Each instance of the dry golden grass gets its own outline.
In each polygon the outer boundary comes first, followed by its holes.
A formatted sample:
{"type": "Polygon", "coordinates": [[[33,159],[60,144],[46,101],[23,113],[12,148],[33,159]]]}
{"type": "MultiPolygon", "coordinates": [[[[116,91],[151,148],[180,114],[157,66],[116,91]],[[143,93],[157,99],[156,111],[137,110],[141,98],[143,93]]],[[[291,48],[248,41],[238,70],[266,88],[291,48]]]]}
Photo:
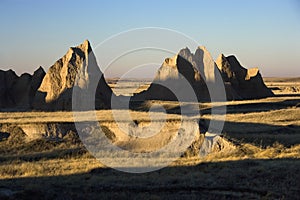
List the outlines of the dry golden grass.
{"type": "MultiPolygon", "coordinates": [[[[295,199],[299,197],[300,159],[300,96],[295,95],[281,96],[257,100],[237,101],[213,104],[217,106],[227,105],[228,112],[223,132],[224,147],[216,146],[217,150],[205,157],[184,157],[180,158],[164,169],[146,174],[127,174],[107,168],[87,152],[84,146],[72,136],[57,140],[42,139],[24,142],[22,137],[16,134],[18,142],[12,143],[7,139],[0,142],[0,199],[22,199],[26,198],[45,199],[113,199],[117,198],[148,199],[183,199],[187,198],[232,199],[295,199]]],[[[65,123],[74,121],[73,112],[26,112],[24,113],[0,113],[0,124],[39,123],[65,123]]],[[[170,125],[179,123],[181,117],[177,115],[180,104],[175,102],[161,102],[157,101],[144,104],[145,110],[155,104],[162,105],[169,110],[168,118],[170,125]]],[[[184,103],[180,106],[189,106],[194,109],[200,109],[203,114],[202,119],[209,123],[210,120],[220,120],[223,116],[209,114],[212,104],[184,103]]],[[[111,131],[114,119],[111,110],[96,111],[97,120],[111,131]]],[[[149,123],[149,113],[142,111],[131,111],[129,116],[143,124],[149,123]]],[[[79,122],[93,120],[89,112],[80,112],[79,122]]],[[[128,122],[129,118],[123,117],[124,110],[118,110],[117,115],[121,116],[121,121],[128,122]]],[[[154,113],[154,119],[160,121],[161,113],[154,113]]],[[[15,128],[12,132],[19,132],[15,128]]]]}
{"type": "MultiPolygon", "coordinates": [[[[7,123],[54,123],[59,122],[57,123],[72,122],[92,121],[107,122],[112,122],[116,121],[114,115],[116,115],[118,121],[127,121],[132,120],[127,117],[126,113],[129,112],[129,116],[134,120],[143,121],[149,121],[150,119],[149,113],[140,111],[116,110],[113,111],[109,110],[100,110],[96,111],[81,111],[67,112],[69,111],[61,112],[0,112],[0,124],[7,123]],[[93,117],[95,112],[96,119],[93,117]],[[76,115],[76,117],[73,116],[76,115]]],[[[181,116],[173,114],[169,114],[167,117],[168,120],[181,120],[181,116]]],[[[152,114],[154,119],[160,120],[162,114],[154,112],[150,114],[152,114]]]]}
{"type": "Polygon", "coordinates": [[[56,158],[48,160],[41,160],[33,162],[29,161],[14,160],[14,161],[1,164],[0,169],[1,175],[0,173],[1,179],[5,179],[27,177],[33,177],[54,176],[69,175],[79,173],[85,173],[94,168],[103,167],[96,159],[92,158],[74,158],[56,158]]]}

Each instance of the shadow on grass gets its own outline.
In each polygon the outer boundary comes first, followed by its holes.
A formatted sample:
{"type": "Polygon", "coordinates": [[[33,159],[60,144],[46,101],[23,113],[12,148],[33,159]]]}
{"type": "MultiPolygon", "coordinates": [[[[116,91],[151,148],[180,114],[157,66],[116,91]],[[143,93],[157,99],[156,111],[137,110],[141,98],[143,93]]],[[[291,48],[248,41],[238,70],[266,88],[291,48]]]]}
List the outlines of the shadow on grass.
{"type": "MultiPolygon", "coordinates": [[[[271,111],[296,107],[300,104],[300,99],[291,99],[275,102],[262,102],[244,103],[242,100],[239,104],[223,106],[214,106],[214,112],[217,113],[219,112],[223,113],[226,107],[226,113],[229,114],[250,113],[257,112],[264,112],[271,111]]],[[[178,105],[178,102],[173,104],[162,104],[167,114],[176,114],[181,115],[181,109],[186,110],[192,112],[183,114],[189,116],[194,116],[199,113],[204,114],[210,115],[212,111],[212,108],[208,108],[204,106],[200,103],[199,104],[191,103],[187,103],[183,105],[178,105]]],[[[130,109],[138,111],[143,111],[148,112],[151,106],[157,104],[157,102],[147,103],[141,101],[139,102],[131,102],[131,106],[130,109]]],[[[156,110],[152,108],[151,111],[155,112],[156,110]]],[[[161,108],[157,111],[161,112],[161,108]]],[[[162,102],[158,102],[159,105],[162,102]]]]}
{"type": "MultiPolygon", "coordinates": [[[[237,122],[225,121],[222,133],[230,139],[238,140],[243,142],[252,143],[258,146],[265,148],[266,146],[270,146],[277,142],[285,146],[285,147],[289,147],[296,144],[300,144],[300,126],[292,124],[286,126],[278,125],[273,125],[261,123],[237,122]]],[[[207,126],[211,122],[207,120],[207,121],[201,123],[207,126]]],[[[221,123],[216,120],[214,121],[217,123],[221,123]]],[[[212,129],[211,132],[215,132],[212,129]]]]}
{"type": "Polygon", "coordinates": [[[169,167],[153,172],[142,174],[129,174],[117,171],[107,168],[96,168],[86,173],[70,175],[47,177],[35,177],[0,180],[0,199],[82,199],[156,199],[200,199],[202,198],[215,199],[297,199],[300,194],[300,159],[277,159],[275,160],[244,160],[223,162],[207,163],[203,163],[192,166],[183,166],[169,167]]]}
{"type": "Polygon", "coordinates": [[[275,94],[276,97],[300,97],[300,94],[298,93],[296,94],[275,94]]]}
{"type": "Polygon", "coordinates": [[[62,158],[73,157],[82,155],[88,152],[85,150],[87,149],[78,147],[79,148],[75,148],[57,149],[44,152],[37,152],[25,153],[23,154],[21,153],[17,155],[0,155],[0,163],[3,162],[8,162],[16,160],[22,161],[31,162],[42,160],[48,160],[62,158]]]}
{"type": "MultiPolygon", "coordinates": [[[[291,100],[286,100],[278,102],[265,102],[247,103],[234,105],[230,105],[226,106],[227,110],[227,114],[249,113],[258,112],[263,112],[276,110],[285,109],[291,107],[293,107],[300,103],[300,99],[293,99],[291,100]]],[[[210,114],[211,112],[211,108],[207,108],[205,109],[201,109],[201,113],[204,114],[210,114]]],[[[219,107],[215,107],[216,111],[218,108],[219,107]]],[[[219,108],[223,108],[223,105],[222,107],[219,108]]]]}

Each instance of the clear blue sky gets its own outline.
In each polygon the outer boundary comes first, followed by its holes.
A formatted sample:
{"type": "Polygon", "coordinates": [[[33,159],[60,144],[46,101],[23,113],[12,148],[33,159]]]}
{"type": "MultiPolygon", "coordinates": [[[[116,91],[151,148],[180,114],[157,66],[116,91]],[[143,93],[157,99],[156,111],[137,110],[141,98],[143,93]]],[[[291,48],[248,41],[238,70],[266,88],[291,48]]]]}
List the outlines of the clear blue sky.
{"type": "Polygon", "coordinates": [[[0,0],[0,20],[1,24],[0,39],[1,43],[0,52],[0,69],[14,68],[19,74],[24,71],[31,72],[40,65],[47,69],[58,59],[65,54],[69,47],[76,45],[88,38],[94,46],[110,36],[119,32],[134,28],[145,27],[162,27],[177,30],[190,36],[202,45],[206,46],[215,59],[221,53],[228,55],[235,54],[245,67],[252,67],[259,66],[263,76],[300,76],[300,0],[213,0],[201,1],[197,0],[183,1],[172,0],[100,1],[70,1],[0,0]]]}

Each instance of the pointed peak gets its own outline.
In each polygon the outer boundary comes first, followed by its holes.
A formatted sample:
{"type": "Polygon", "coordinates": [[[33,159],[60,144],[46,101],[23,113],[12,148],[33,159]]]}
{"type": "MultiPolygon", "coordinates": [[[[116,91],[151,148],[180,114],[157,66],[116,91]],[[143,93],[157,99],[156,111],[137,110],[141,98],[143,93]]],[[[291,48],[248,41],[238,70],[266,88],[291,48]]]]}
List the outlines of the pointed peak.
{"type": "Polygon", "coordinates": [[[72,55],[73,52],[77,52],[78,49],[83,52],[90,53],[88,52],[92,51],[91,46],[89,40],[85,39],[87,40],[83,40],[85,41],[77,46],[71,47],[70,47],[67,53],[67,55],[72,55]]]}
{"type": "Polygon", "coordinates": [[[196,50],[197,51],[198,50],[202,50],[204,52],[208,52],[207,48],[204,46],[198,46],[196,50]]]}
{"type": "Polygon", "coordinates": [[[40,67],[36,70],[34,71],[42,71],[40,70],[44,71],[43,67],[42,66],[38,66],[40,67]]]}
{"type": "Polygon", "coordinates": [[[226,56],[222,53],[220,54],[219,55],[216,60],[216,61],[220,61],[220,62],[224,60],[227,60],[226,56]]]}
{"type": "Polygon", "coordinates": [[[242,70],[248,70],[242,66],[235,55],[229,55],[231,56],[227,56],[226,59],[229,63],[231,66],[233,71],[242,70]]]}
{"type": "Polygon", "coordinates": [[[178,54],[177,53],[177,57],[179,56],[191,62],[192,62],[193,52],[192,54],[190,50],[187,46],[186,48],[180,50],[178,54]]]}
{"type": "Polygon", "coordinates": [[[39,68],[34,71],[34,75],[36,73],[45,73],[45,71],[40,65],[39,68]]]}
{"type": "Polygon", "coordinates": [[[89,46],[90,44],[89,40],[87,39],[82,43],[89,46]]]}
{"type": "Polygon", "coordinates": [[[91,46],[89,40],[86,39],[83,43],[76,47],[79,48],[84,51],[88,51],[87,52],[91,51],[91,46]]]}
{"type": "Polygon", "coordinates": [[[182,50],[186,51],[190,51],[191,50],[187,47],[183,48],[182,50]]]}
{"type": "Polygon", "coordinates": [[[209,56],[210,58],[211,56],[211,55],[205,46],[198,46],[195,52],[195,56],[198,57],[200,56],[198,55],[202,55],[203,57],[204,54],[209,56]]]}
{"type": "Polygon", "coordinates": [[[178,54],[179,55],[187,55],[188,53],[188,55],[192,54],[189,48],[188,47],[184,47],[186,48],[181,49],[178,54]]]}
{"type": "Polygon", "coordinates": [[[163,66],[166,66],[175,67],[177,62],[178,55],[177,53],[174,57],[170,58],[166,58],[163,63],[163,66]]]}
{"type": "Polygon", "coordinates": [[[198,46],[197,49],[204,50],[206,50],[206,47],[204,46],[198,46]]]}

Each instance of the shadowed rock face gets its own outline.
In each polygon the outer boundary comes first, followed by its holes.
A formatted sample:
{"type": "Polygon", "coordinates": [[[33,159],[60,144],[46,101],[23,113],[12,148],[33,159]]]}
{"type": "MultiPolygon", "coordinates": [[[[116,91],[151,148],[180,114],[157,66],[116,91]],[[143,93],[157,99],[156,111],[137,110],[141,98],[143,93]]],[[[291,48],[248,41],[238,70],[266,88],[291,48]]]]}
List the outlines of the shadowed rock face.
{"type": "Polygon", "coordinates": [[[188,101],[192,100],[190,92],[183,85],[183,79],[187,80],[190,85],[193,89],[198,101],[210,101],[211,97],[210,95],[214,95],[213,99],[218,101],[227,100],[255,99],[273,96],[272,91],[266,87],[260,74],[258,68],[246,69],[240,65],[240,64],[234,56],[225,57],[222,53],[215,63],[205,47],[198,47],[193,55],[188,48],[182,49],[174,58],[167,58],[159,69],[153,82],[147,90],[133,97],[134,100],[140,100],[144,99],[149,100],[170,100],[175,101],[180,100],[175,96],[174,92],[183,97],[181,101],[188,101]],[[220,94],[222,93],[222,89],[219,84],[223,84],[223,82],[226,95],[224,98],[220,94]],[[214,92],[210,94],[208,88],[214,92]],[[163,85],[171,86],[169,87],[164,87],[163,85]]]}
{"type": "Polygon", "coordinates": [[[50,67],[38,90],[34,104],[34,108],[44,110],[72,110],[72,94],[74,87],[78,92],[76,93],[85,93],[81,95],[82,101],[95,98],[95,102],[91,102],[94,106],[96,101],[96,106],[92,108],[84,108],[82,109],[109,108],[112,91],[105,81],[102,73],[97,64],[95,56],[91,48],[89,41],[86,41],[78,46],[70,48],[67,53],[50,67]],[[92,97],[87,98],[87,95],[96,95],[92,97]]]}
{"type": "MultiPolygon", "coordinates": [[[[95,56],[88,40],[76,47],[71,47],[65,55],[51,66],[46,74],[41,67],[31,75],[26,73],[18,77],[13,70],[4,71],[0,70],[0,109],[5,110],[28,110],[32,109],[41,110],[72,110],[72,101],[74,90],[78,101],[76,107],[81,110],[111,108],[111,99],[114,94],[111,89],[107,84],[102,73],[97,64],[95,56]],[[80,102],[89,101],[90,107],[82,106],[80,102]]],[[[273,95],[272,91],[266,87],[260,74],[258,68],[244,69],[234,56],[225,57],[221,54],[215,63],[211,56],[205,47],[198,47],[193,55],[188,48],[180,50],[177,55],[172,58],[167,58],[159,69],[153,82],[147,90],[133,96],[131,100],[144,100],[201,101],[210,101],[211,99],[208,89],[215,91],[216,94],[221,93],[220,88],[216,83],[224,81],[227,100],[248,99],[252,99],[268,97],[273,95]]]]}
{"type": "MultiPolygon", "coordinates": [[[[136,95],[133,99],[142,99],[175,100],[179,100],[172,92],[172,91],[178,94],[182,97],[184,97],[180,99],[183,101],[189,101],[194,100],[191,96],[191,90],[184,87],[184,82],[187,81],[193,89],[192,93],[193,92],[196,97],[198,101],[210,101],[211,99],[208,89],[208,87],[212,88],[217,92],[216,82],[222,83],[222,79],[219,74],[219,76],[217,76],[219,72],[217,67],[211,56],[205,47],[198,47],[194,54],[190,52],[189,48],[182,49],[175,57],[166,59],[158,71],[155,78],[153,82],[148,89],[148,90],[136,95]],[[167,85],[171,86],[169,89],[160,85],[167,85]]],[[[219,98],[215,96],[215,101],[219,98]]]]}
{"type": "Polygon", "coordinates": [[[26,73],[22,74],[20,77],[16,75],[14,71],[11,70],[5,71],[0,70],[0,108],[4,110],[27,110],[32,109],[32,104],[37,90],[40,85],[45,74],[44,70],[41,67],[35,71],[33,75],[26,73]]]}
{"type": "Polygon", "coordinates": [[[14,98],[12,96],[10,90],[15,81],[19,78],[18,77],[15,73],[15,72],[11,70],[5,71],[0,70],[0,108],[10,108],[15,106],[14,98]]]}
{"type": "Polygon", "coordinates": [[[25,73],[18,77],[13,70],[4,71],[0,70],[0,109],[5,110],[37,110],[50,110],[54,111],[59,110],[72,110],[72,96],[74,87],[80,96],[77,96],[79,102],[95,99],[95,102],[90,102],[91,106],[90,107],[84,106],[80,109],[93,109],[110,108],[110,102],[112,94],[112,91],[105,81],[102,73],[97,64],[95,56],[91,48],[90,44],[87,40],[79,46],[70,48],[67,53],[52,66],[50,68],[46,74],[41,67],[32,75],[25,73]]]}
{"type": "Polygon", "coordinates": [[[155,77],[153,82],[147,90],[138,94],[133,97],[134,100],[164,100],[175,101],[179,100],[184,101],[191,101],[195,100],[204,101],[202,100],[208,101],[209,99],[208,90],[204,81],[200,73],[187,59],[193,60],[192,55],[188,49],[184,49],[178,54],[172,58],[167,58],[159,69],[155,77]],[[185,84],[189,84],[190,89],[184,87],[185,84]],[[194,97],[191,96],[190,92],[194,92],[194,97]],[[188,59],[183,58],[183,56],[187,57],[188,59]]]}
{"type": "Polygon", "coordinates": [[[232,87],[238,96],[242,99],[255,99],[269,97],[274,95],[272,91],[266,87],[260,74],[258,68],[247,69],[241,66],[235,56],[231,56],[225,57],[222,53],[218,58],[216,62],[217,65],[222,74],[223,80],[232,87]]]}

